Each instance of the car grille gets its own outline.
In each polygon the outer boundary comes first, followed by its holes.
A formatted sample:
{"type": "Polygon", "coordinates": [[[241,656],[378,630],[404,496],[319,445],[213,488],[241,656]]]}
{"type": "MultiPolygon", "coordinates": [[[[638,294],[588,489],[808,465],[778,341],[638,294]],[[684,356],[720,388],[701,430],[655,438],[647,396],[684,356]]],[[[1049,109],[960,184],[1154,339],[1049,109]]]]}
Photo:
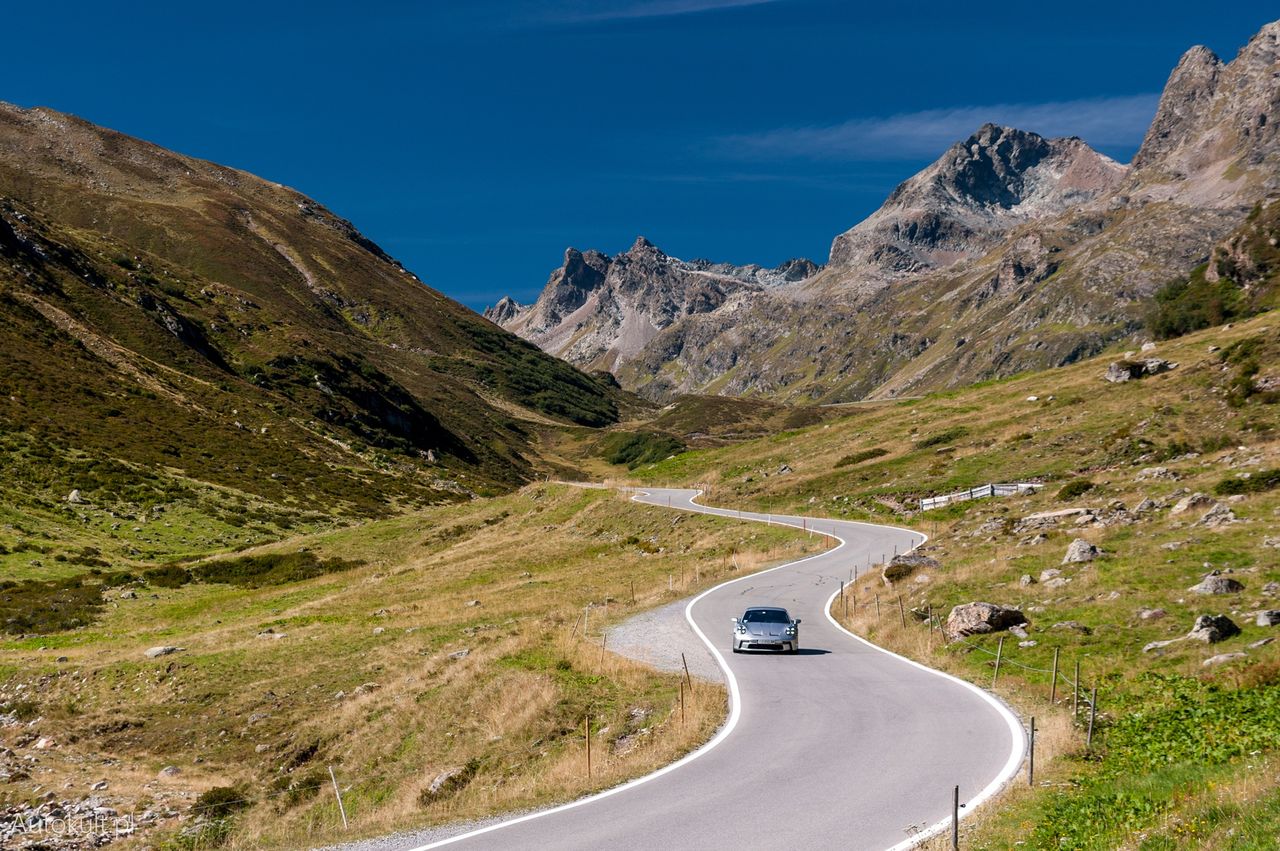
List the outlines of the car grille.
{"type": "Polygon", "coordinates": [[[782,650],[784,645],[779,643],[758,643],[754,642],[747,645],[749,649],[772,650],[782,650]]]}

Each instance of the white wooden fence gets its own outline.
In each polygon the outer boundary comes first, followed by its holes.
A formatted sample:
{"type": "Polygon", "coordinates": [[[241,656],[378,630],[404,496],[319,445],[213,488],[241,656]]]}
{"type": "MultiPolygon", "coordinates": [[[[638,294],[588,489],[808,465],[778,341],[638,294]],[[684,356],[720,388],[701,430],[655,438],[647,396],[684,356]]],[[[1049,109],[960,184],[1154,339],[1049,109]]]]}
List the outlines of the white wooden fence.
{"type": "Polygon", "coordinates": [[[950,494],[928,498],[921,499],[921,510],[928,510],[945,506],[949,504],[973,499],[1000,496],[1006,496],[1034,492],[1042,488],[1042,484],[1028,483],[1016,483],[1012,484],[990,484],[950,494]]]}

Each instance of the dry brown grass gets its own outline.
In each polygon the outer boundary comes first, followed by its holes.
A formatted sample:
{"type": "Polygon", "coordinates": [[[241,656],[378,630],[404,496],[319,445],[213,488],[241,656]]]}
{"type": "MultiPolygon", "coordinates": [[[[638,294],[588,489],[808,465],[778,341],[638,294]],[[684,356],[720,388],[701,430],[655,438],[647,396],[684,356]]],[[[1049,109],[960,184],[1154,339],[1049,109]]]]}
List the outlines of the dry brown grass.
{"type": "MultiPolygon", "coordinates": [[[[70,783],[61,796],[76,800],[99,778],[110,781],[103,803],[134,814],[154,801],[183,811],[196,793],[215,786],[239,786],[254,803],[231,836],[229,848],[300,847],[562,801],[649,772],[704,742],[724,717],[726,696],[721,686],[697,682],[678,722],[679,678],[614,655],[599,646],[607,623],[822,545],[794,532],[644,506],[605,490],[539,485],[500,499],[418,513],[276,545],[366,561],[354,571],[259,590],[210,585],[144,589],[136,600],[118,600],[94,629],[0,647],[0,661],[12,674],[1,690],[35,695],[40,719],[20,734],[55,735],[60,747],[36,754],[14,729],[0,731],[6,745],[39,759],[31,780],[0,789],[11,804],[70,783]],[[287,795],[288,782],[326,777],[329,764],[338,775],[352,828],[344,833],[330,789],[287,795]],[[442,771],[470,766],[461,780],[434,796],[422,793],[442,771]],[[594,774],[586,778],[582,724],[591,715],[594,774]],[[141,652],[157,644],[175,644],[186,651],[152,661],[141,652]],[[182,769],[177,778],[156,779],[169,763],[182,769]],[[286,635],[281,640],[258,637],[267,628],[286,635]]],[[[144,832],[134,844],[155,843],[155,830],[144,832]]]]}

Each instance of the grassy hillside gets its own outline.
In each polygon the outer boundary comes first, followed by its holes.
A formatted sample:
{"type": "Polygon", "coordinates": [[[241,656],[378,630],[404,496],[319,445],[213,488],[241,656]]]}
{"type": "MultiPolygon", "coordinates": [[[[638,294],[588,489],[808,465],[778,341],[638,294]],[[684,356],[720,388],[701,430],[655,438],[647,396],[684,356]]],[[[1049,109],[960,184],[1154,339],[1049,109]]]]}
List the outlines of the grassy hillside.
{"type": "Polygon", "coordinates": [[[1006,633],[997,691],[1040,726],[1037,787],[1030,791],[1022,778],[1001,802],[966,827],[965,848],[1111,849],[1271,848],[1280,816],[1280,657],[1279,628],[1256,624],[1258,610],[1280,609],[1280,403],[1280,318],[1272,312],[1232,326],[1202,330],[1144,353],[1178,363],[1171,372],[1116,385],[1101,379],[1119,353],[1060,369],[861,410],[840,420],[734,445],[690,451],[635,470],[640,480],[703,484],[713,503],[907,524],[933,536],[925,552],[941,563],[890,585],[880,577],[881,564],[856,565],[862,577],[850,593],[848,623],[874,640],[991,687],[999,635],[944,642],[940,629],[952,606],[976,600],[1017,607],[1029,623],[1025,638],[1006,633]],[[1029,481],[1045,484],[1036,495],[965,502],[921,514],[919,498],[986,484],[1029,481]],[[1242,631],[1213,645],[1183,639],[1199,615],[1227,615],[1242,631]],[[1087,749],[1088,697],[1073,718],[1071,678],[1078,661],[1083,688],[1099,690],[1093,747],[1087,749]],[[1244,589],[1207,597],[1188,590],[1214,569],[1244,589]],[[1069,543],[1081,538],[1102,550],[1093,562],[1062,564],[1069,543]],[[1071,508],[1090,509],[1085,520],[1027,521],[1033,513],[1071,508]],[[1061,673],[1053,704],[1049,672],[1056,649],[1061,673]],[[1180,499],[1203,493],[1181,512],[1180,499]]]}
{"type": "MultiPolygon", "coordinates": [[[[0,504],[10,511],[0,544],[51,549],[90,546],[124,560],[208,552],[345,519],[386,516],[409,508],[507,491],[550,469],[536,451],[545,429],[613,423],[629,402],[616,388],[544,354],[424,285],[346,222],[297,192],[237,171],[179,155],[56,112],[0,106],[0,453],[0,504]],[[153,513],[157,507],[169,513],[162,528],[153,513]],[[67,503],[74,489],[84,502],[67,503]]],[[[1,566],[20,571],[47,566],[4,561],[1,566]]]]}
{"type": "MultiPolygon", "coordinates": [[[[90,794],[124,814],[156,813],[135,845],[162,847],[292,848],[562,800],[649,770],[701,743],[724,717],[724,689],[699,683],[680,723],[678,679],[609,654],[600,641],[604,623],[707,587],[736,569],[751,570],[817,545],[792,532],[670,512],[629,502],[613,491],[533,484],[511,495],[412,513],[297,539],[244,555],[139,573],[135,579],[88,573],[91,590],[111,585],[86,625],[0,639],[0,739],[9,750],[0,759],[0,806],[26,812],[50,788],[59,800],[80,801],[90,794]],[[330,764],[339,777],[352,830],[344,833],[327,783],[330,764]],[[198,807],[220,797],[234,817],[197,823],[198,807]],[[582,728],[591,715],[593,778],[586,778],[582,728]],[[144,651],[164,645],[182,650],[150,659],[144,651]],[[697,561],[700,585],[682,567],[697,561]]],[[[0,590],[0,608],[23,601],[51,600],[52,590],[19,585],[0,590]]]]}

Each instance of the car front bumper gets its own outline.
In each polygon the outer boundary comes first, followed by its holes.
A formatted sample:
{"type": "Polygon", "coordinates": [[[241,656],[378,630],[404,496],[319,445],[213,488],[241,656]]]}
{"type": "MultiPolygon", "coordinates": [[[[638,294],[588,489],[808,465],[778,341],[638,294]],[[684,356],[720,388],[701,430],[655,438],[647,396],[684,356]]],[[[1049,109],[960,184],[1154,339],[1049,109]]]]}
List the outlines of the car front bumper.
{"type": "Polygon", "coordinates": [[[798,638],[780,638],[749,636],[735,637],[735,647],[742,651],[772,651],[776,652],[797,650],[798,644],[798,638]]]}

